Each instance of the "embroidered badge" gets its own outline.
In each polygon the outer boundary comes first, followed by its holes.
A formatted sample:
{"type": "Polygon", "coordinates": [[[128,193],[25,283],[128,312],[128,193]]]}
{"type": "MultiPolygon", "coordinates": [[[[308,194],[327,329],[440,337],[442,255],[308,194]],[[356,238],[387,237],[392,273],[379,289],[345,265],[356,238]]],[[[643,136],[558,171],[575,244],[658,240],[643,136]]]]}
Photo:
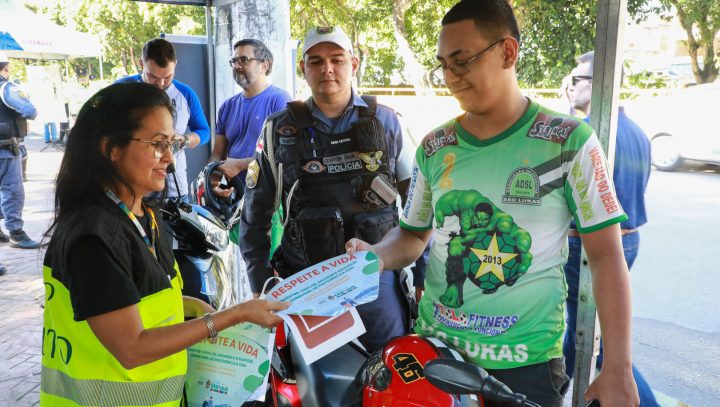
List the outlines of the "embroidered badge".
{"type": "Polygon", "coordinates": [[[298,128],[290,125],[287,125],[277,128],[276,132],[281,135],[284,136],[289,136],[295,134],[298,130],[298,128]]]}
{"type": "Polygon", "coordinates": [[[428,158],[444,147],[450,145],[457,145],[458,142],[454,126],[448,125],[448,126],[437,130],[425,136],[422,143],[425,154],[428,158]]]}
{"type": "Polygon", "coordinates": [[[318,161],[313,160],[308,162],[302,167],[304,171],[305,171],[311,174],[317,174],[325,171],[326,168],[327,167],[318,161]]]}
{"type": "Polygon", "coordinates": [[[282,145],[294,145],[296,144],[295,139],[295,137],[279,137],[279,144],[282,145]]]}
{"type": "Polygon", "coordinates": [[[260,172],[260,168],[257,160],[253,160],[248,166],[246,178],[246,186],[251,189],[256,187],[260,172]]]}
{"type": "Polygon", "coordinates": [[[530,168],[517,168],[510,176],[506,183],[505,193],[502,197],[502,202],[506,204],[516,204],[537,206],[541,205],[539,178],[535,171],[530,168]]]}
{"type": "Polygon", "coordinates": [[[567,118],[559,116],[551,116],[545,113],[538,113],[538,114],[528,133],[528,137],[532,138],[536,138],[553,142],[561,145],[565,143],[572,132],[580,125],[579,121],[571,118],[567,118]]]}
{"type": "Polygon", "coordinates": [[[366,163],[365,167],[372,172],[376,171],[382,163],[381,159],[383,155],[383,151],[375,151],[377,152],[361,153],[359,154],[360,158],[366,163]]]}

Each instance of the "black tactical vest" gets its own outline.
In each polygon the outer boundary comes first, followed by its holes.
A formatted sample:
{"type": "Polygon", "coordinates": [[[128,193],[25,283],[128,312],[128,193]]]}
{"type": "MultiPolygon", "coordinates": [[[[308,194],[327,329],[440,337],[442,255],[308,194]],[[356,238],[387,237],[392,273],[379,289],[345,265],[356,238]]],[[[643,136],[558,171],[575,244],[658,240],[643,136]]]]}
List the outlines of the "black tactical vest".
{"type": "MultiPolygon", "coordinates": [[[[23,139],[26,133],[27,125],[26,120],[17,112],[0,101],[0,140],[9,140],[10,138],[23,139]]],[[[7,80],[0,76],[0,90],[2,86],[7,80]]]]}
{"type": "Polygon", "coordinates": [[[294,143],[295,176],[299,181],[293,193],[288,215],[290,220],[284,234],[280,252],[285,252],[285,266],[291,271],[296,271],[331,257],[344,253],[344,243],[351,238],[356,237],[375,244],[393,227],[398,224],[398,214],[395,202],[397,187],[394,175],[390,170],[387,141],[384,129],[375,114],[377,105],[375,97],[363,96],[368,107],[360,107],[359,118],[348,131],[338,134],[325,134],[315,128],[309,107],[302,101],[288,103],[288,109],[294,119],[293,134],[282,134],[282,127],[276,131],[280,134],[279,145],[294,143]]]}

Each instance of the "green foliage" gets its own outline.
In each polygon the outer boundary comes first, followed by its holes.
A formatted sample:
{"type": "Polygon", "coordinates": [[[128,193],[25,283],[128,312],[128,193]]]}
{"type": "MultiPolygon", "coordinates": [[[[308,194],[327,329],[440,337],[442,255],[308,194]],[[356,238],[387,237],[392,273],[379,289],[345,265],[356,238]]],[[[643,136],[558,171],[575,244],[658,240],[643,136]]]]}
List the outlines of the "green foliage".
{"type": "MultiPolygon", "coordinates": [[[[161,33],[204,35],[205,31],[204,8],[195,6],[182,6],[150,3],[125,0],[69,0],[61,2],[50,0],[29,0],[29,9],[45,15],[58,24],[96,35],[100,38],[103,46],[104,72],[112,72],[112,78],[135,73],[139,71],[138,59],[141,55],[141,49],[145,42],[161,33]]],[[[97,58],[86,58],[71,61],[71,70],[76,71],[80,68],[89,69],[88,73],[98,76],[99,67],[97,58]]]]}
{"type": "Polygon", "coordinates": [[[628,75],[626,79],[629,87],[641,89],[658,89],[668,87],[668,79],[658,72],[643,71],[630,75],[628,75]]]}

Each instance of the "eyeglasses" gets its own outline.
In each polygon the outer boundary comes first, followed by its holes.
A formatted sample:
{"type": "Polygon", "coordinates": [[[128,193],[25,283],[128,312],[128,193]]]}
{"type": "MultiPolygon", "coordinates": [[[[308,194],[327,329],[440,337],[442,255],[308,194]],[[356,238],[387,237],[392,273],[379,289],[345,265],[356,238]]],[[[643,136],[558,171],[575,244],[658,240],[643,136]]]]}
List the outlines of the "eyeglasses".
{"type": "Polygon", "coordinates": [[[248,64],[251,61],[261,61],[261,59],[255,58],[251,58],[244,56],[239,56],[241,57],[236,57],[232,58],[228,61],[231,67],[233,67],[236,65],[244,66],[248,64]]]}
{"type": "Polygon", "coordinates": [[[185,146],[185,138],[175,134],[171,142],[163,140],[164,141],[152,141],[135,138],[133,138],[130,140],[146,143],[154,146],[154,157],[158,159],[162,158],[166,152],[170,151],[172,155],[181,151],[185,146]]]}
{"type": "Polygon", "coordinates": [[[575,86],[581,81],[584,80],[588,80],[592,81],[593,78],[590,76],[572,76],[572,85],[575,86]]]}
{"type": "Polygon", "coordinates": [[[487,47],[466,60],[458,60],[446,65],[447,64],[442,63],[431,71],[431,78],[434,85],[439,86],[445,86],[445,74],[446,70],[450,70],[455,76],[462,76],[466,74],[470,71],[470,64],[478,59],[478,58],[498,44],[505,41],[509,37],[505,37],[494,42],[487,47]]]}

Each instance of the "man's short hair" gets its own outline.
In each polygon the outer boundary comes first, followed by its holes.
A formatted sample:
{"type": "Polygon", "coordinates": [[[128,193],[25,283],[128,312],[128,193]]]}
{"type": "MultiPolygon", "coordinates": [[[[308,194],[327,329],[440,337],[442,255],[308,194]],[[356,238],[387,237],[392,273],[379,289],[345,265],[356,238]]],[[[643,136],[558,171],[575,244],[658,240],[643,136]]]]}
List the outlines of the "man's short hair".
{"type": "Polygon", "coordinates": [[[273,56],[271,52],[267,46],[261,41],[256,39],[243,39],[236,42],[233,46],[233,50],[234,50],[241,46],[245,46],[249,45],[253,46],[254,50],[254,57],[258,59],[262,62],[268,62],[268,68],[266,72],[266,76],[270,74],[272,70],[273,60],[273,56]]]}
{"type": "Polygon", "coordinates": [[[0,62],[0,70],[6,69],[5,68],[8,64],[9,66],[9,62],[0,62]]]}
{"type": "Polygon", "coordinates": [[[167,67],[169,62],[177,62],[177,60],[174,46],[168,41],[162,38],[155,38],[146,42],[142,50],[142,58],[143,62],[151,60],[160,67],[164,68],[167,67]]]}
{"type": "Polygon", "coordinates": [[[512,7],[507,0],[462,0],[453,6],[445,15],[442,20],[441,24],[445,25],[462,21],[469,19],[473,20],[476,28],[490,41],[496,41],[508,35],[508,33],[520,43],[520,35],[518,25],[512,7]]]}

